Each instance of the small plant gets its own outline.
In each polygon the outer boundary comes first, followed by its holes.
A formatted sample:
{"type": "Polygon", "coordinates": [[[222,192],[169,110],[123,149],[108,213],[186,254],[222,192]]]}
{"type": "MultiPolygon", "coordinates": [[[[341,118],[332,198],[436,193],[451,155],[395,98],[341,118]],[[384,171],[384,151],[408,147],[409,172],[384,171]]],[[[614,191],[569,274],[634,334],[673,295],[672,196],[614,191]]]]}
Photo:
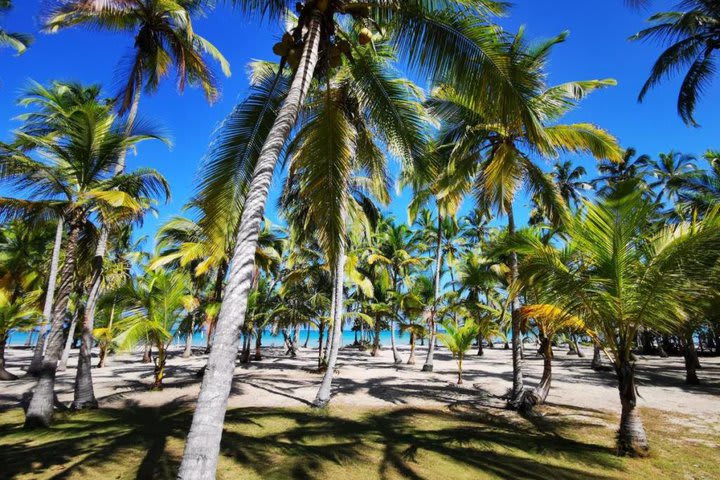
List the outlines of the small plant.
{"type": "Polygon", "coordinates": [[[471,347],[474,341],[478,337],[479,331],[479,326],[471,319],[465,321],[463,325],[459,326],[456,322],[451,320],[442,323],[445,333],[440,334],[438,338],[453,354],[458,366],[458,385],[463,385],[462,375],[463,361],[465,354],[471,347]]]}

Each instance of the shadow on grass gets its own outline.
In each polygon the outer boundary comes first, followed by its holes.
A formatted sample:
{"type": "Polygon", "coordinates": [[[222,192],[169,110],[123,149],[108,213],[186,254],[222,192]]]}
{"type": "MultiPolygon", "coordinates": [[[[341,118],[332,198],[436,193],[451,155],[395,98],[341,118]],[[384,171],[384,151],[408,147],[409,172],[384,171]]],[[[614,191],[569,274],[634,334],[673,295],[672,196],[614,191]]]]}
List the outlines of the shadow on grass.
{"type": "MultiPolygon", "coordinates": [[[[562,434],[560,421],[547,420],[535,425],[484,409],[438,410],[400,408],[335,414],[304,409],[244,409],[228,411],[221,450],[223,472],[233,478],[250,469],[263,479],[320,479],[346,472],[349,478],[406,478],[411,479],[454,478],[461,473],[464,478],[519,478],[531,480],[615,479],[622,465],[607,447],[575,440],[562,434]]],[[[175,477],[190,416],[186,404],[178,402],[159,408],[142,408],[129,404],[124,408],[58,415],[57,423],[48,430],[22,431],[20,414],[16,411],[0,415],[0,453],[4,478],[26,475],[35,478],[63,479],[73,477],[104,478],[170,479],[175,477]]]]}

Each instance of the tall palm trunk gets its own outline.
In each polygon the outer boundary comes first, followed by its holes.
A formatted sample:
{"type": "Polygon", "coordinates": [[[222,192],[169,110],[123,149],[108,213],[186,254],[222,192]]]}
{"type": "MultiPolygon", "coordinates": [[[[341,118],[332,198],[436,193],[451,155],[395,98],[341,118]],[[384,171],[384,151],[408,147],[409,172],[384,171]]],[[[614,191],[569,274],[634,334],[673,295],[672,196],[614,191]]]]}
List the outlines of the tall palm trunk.
{"type": "Polygon", "coordinates": [[[437,311],[437,306],[440,293],[441,272],[442,266],[442,217],[438,211],[438,226],[436,250],[435,261],[435,270],[433,282],[434,292],[433,304],[431,308],[429,319],[429,327],[430,333],[428,349],[426,359],[422,369],[425,372],[432,372],[434,367],[433,363],[436,339],[436,324],[435,320],[437,311]]]}
{"type": "Polygon", "coordinates": [[[47,346],[38,375],[38,380],[26,414],[25,427],[48,427],[52,420],[54,401],[54,388],[57,365],[62,352],[64,336],[63,331],[63,325],[68,304],[73,285],[78,243],[81,230],[81,220],[80,215],[76,213],[69,223],[70,227],[66,249],[65,261],[59,275],[59,285],[57,291],[57,298],[54,305],[47,346]]]}
{"type": "Polygon", "coordinates": [[[596,343],[595,342],[593,349],[593,356],[591,364],[591,368],[595,370],[598,370],[602,368],[602,359],[600,346],[596,343]]]}
{"type": "Polygon", "coordinates": [[[341,241],[337,257],[334,275],[334,300],[332,333],[332,337],[328,359],[328,363],[319,389],[315,399],[312,405],[317,408],[326,406],[330,402],[332,381],[342,336],[343,306],[344,295],[343,290],[345,261],[346,261],[344,241],[341,241]]]}
{"type": "Polygon", "coordinates": [[[74,340],[74,336],[80,312],[76,311],[72,318],[68,334],[66,338],[64,347],[62,355],[57,367],[57,371],[65,371],[67,367],[67,363],[69,359],[69,354],[74,340]]]}
{"type": "Polygon", "coordinates": [[[615,366],[618,382],[619,391],[622,408],[620,427],[617,439],[618,454],[632,456],[647,456],[649,447],[646,435],[639,413],[636,408],[637,402],[635,380],[635,363],[628,359],[620,359],[620,363],[615,366]]]}
{"type": "Polygon", "coordinates": [[[39,330],[37,343],[35,347],[32,360],[28,370],[28,374],[34,374],[38,373],[41,365],[45,347],[47,329],[52,320],[52,314],[54,298],[59,267],[59,261],[64,225],[64,219],[60,217],[57,224],[56,232],[51,260],[50,271],[43,312],[42,322],[39,330]]]}
{"type": "Polygon", "coordinates": [[[7,332],[0,335],[0,381],[16,380],[18,377],[6,370],[5,365],[5,353],[6,345],[9,336],[7,332]]]}
{"type": "Polygon", "coordinates": [[[373,348],[372,346],[371,356],[375,357],[379,354],[380,340],[381,327],[380,316],[376,314],[375,318],[374,329],[373,348]]]}
{"type": "Polygon", "coordinates": [[[695,346],[694,340],[692,336],[692,332],[688,333],[683,340],[683,353],[686,372],[686,383],[689,385],[699,385],[700,383],[696,370],[699,364],[698,355],[695,346]]]}
{"type": "Polygon", "coordinates": [[[310,20],[301,58],[287,97],[283,103],[260,153],[245,202],[229,276],[208,362],[179,471],[178,478],[184,480],[214,479],[215,475],[225,414],[232,381],[239,329],[244,321],[254,268],[254,260],[259,232],[263,218],[265,206],[277,159],[294,125],[310,85],[318,58],[322,16],[320,11],[315,10],[310,20]]]}
{"type": "MultiPolygon", "coordinates": [[[[509,407],[514,408],[520,408],[522,403],[524,393],[523,372],[522,345],[521,323],[520,310],[520,303],[517,294],[511,303],[512,334],[512,353],[513,375],[513,382],[511,396],[509,403],[509,407]]],[[[516,281],[518,277],[518,261],[517,252],[511,251],[509,260],[512,282],[516,281]]],[[[514,237],[515,233],[515,224],[512,204],[508,210],[508,233],[510,238],[514,237]]]]}
{"type": "Polygon", "coordinates": [[[409,356],[407,362],[408,365],[414,365],[416,362],[415,352],[416,342],[416,334],[414,330],[411,330],[410,335],[410,351],[409,356]]]}
{"type": "Polygon", "coordinates": [[[401,364],[403,361],[397,348],[395,334],[395,321],[391,319],[389,323],[391,346],[395,365],[396,364],[401,364]]]}
{"type": "MultiPolygon", "coordinates": [[[[96,308],[102,290],[103,270],[104,258],[107,252],[107,245],[109,237],[109,225],[103,223],[92,263],[92,275],[85,313],[83,318],[81,344],[74,391],[73,409],[98,408],[98,403],[94,395],[92,376],[91,354],[94,341],[93,333],[96,308]]],[[[141,89],[137,89],[127,117],[124,132],[126,137],[130,135],[137,116],[140,101],[141,89]]],[[[116,176],[124,173],[127,150],[123,150],[119,154],[118,160],[112,175],[116,176]]]]}
{"type": "Polygon", "coordinates": [[[323,346],[325,323],[326,322],[320,321],[319,326],[319,332],[318,355],[318,368],[323,368],[323,346]]]}

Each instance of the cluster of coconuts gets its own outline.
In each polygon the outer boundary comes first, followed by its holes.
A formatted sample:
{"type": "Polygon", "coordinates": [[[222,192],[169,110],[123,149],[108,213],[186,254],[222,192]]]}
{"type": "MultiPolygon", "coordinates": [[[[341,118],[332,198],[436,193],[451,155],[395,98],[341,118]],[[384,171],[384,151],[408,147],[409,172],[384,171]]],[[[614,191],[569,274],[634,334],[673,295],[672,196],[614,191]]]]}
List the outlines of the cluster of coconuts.
{"type": "MultiPolygon", "coordinates": [[[[302,41],[298,41],[291,33],[285,32],[280,42],[279,41],[273,47],[273,53],[286,59],[290,67],[294,69],[298,67],[302,51],[302,41]]],[[[340,66],[342,62],[342,54],[350,58],[352,48],[349,42],[345,40],[341,40],[334,43],[330,48],[328,54],[328,59],[330,67],[334,68],[340,66]]],[[[371,10],[367,4],[346,4],[339,7],[339,12],[352,15],[355,19],[366,18],[370,16],[371,10]]],[[[368,28],[364,27],[358,33],[358,42],[362,45],[368,45],[372,40],[372,33],[368,28]]],[[[314,7],[321,12],[325,12],[329,5],[329,0],[316,0],[314,7]]],[[[305,10],[305,5],[298,3],[297,6],[298,11],[305,10]]]]}

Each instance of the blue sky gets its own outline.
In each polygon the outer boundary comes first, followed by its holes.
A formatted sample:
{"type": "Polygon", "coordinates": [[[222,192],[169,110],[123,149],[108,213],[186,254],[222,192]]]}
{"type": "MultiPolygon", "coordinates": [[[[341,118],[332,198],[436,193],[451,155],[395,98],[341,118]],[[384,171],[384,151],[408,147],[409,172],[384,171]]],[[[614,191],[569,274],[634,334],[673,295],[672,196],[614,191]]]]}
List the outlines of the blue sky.
{"type": "MultiPolygon", "coordinates": [[[[554,50],[549,69],[551,83],[599,78],[615,78],[620,85],[594,94],[566,118],[566,122],[594,122],[616,135],[624,146],[637,148],[638,152],[653,155],[671,150],[699,155],[709,147],[720,148],[720,117],[713,115],[720,103],[720,91],[713,85],[696,115],[703,128],[687,128],[677,116],[675,108],[679,78],[668,82],[651,93],[642,105],[636,102],[637,94],[661,48],[651,44],[630,43],[627,38],[642,28],[649,12],[629,10],[621,0],[579,2],[575,0],[517,0],[508,17],[498,21],[505,29],[512,31],[525,24],[528,38],[547,38],[568,29],[569,39],[554,50]]],[[[200,163],[214,129],[247,91],[246,64],[253,59],[276,59],[270,51],[281,26],[251,23],[227,6],[221,6],[195,22],[195,30],[215,44],[231,62],[233,76],[222,80],[223,97],[212,106],[207,105],[200,90],[188,89],[178,96],[173,78],[168,78],[157,94],[143,97],[140,115],[163,128],[173,140],[172,151],[160,144],[143,143],[137,155],[129,157],[129,167],[151,166],[162,172],[172,185],[173,199],[169,204],[160,206],[158,218],[148,218],[140,233],[152,234],[160,222],[179,212],[193,191],[200,163]]],[[[0,140],[9,140],[13,129],[19,124],[11,119],[22,111],[14,103],[30,78],[42,83],[60,79],[103,84],[108,95],[115,92],[116,67],[133,43],[127,35],[76,29],[53,35],[38,34],[41,0],[16,0],[14,10],[0,21],[7,30],[35,33],[36,42],[26,54],[16,58],[9,49],[0,50],[0,140]]],[[[389,209],[405,220],[406,194],[394,199],[389,209]]],[[[595,173],[594,160],[575,156],[574,161],[585,166],[591,176],[595,173]]],[[[656,0],[653,10],[670,9],[674,2],[656,0]]],[[[268,203],[268,215],[275,217],[274,200],[268,203]]],[[[528,212],[521,198],[519,209],[521,218],[528,212]]],[[[423,86],[423,79],[414,79],[423,86]]]]}

